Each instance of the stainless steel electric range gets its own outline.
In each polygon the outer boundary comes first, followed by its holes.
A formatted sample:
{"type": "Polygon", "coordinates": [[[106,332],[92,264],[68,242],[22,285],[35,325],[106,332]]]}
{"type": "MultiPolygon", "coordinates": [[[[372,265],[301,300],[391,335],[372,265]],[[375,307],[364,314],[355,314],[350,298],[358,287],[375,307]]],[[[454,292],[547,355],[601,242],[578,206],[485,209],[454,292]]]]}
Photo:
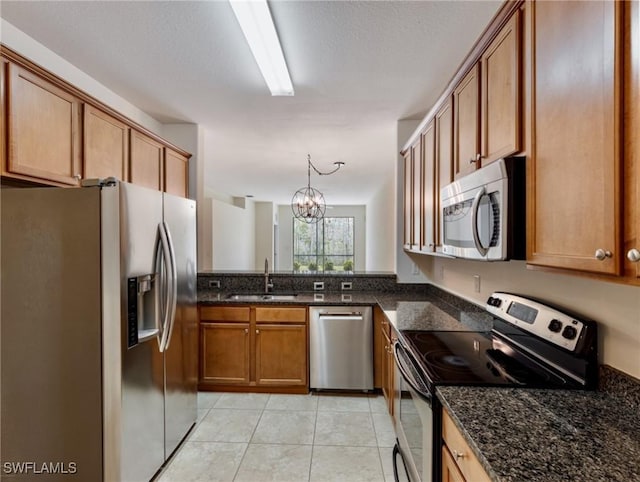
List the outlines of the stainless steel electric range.
{"type": "Polygon", "coordinates": [[[441,408],[435,393],[438,385],[464,385],[578,389],[595,389],[597,384],[597,323],[555,308],[536,300],[508,293],[496,292],[487,300],[486,310],[493,315],[493,329],[489,332],[453,331],[425,331],[401,330],[399,339],[394,348],[399,384],[397,388],[395,417],[398,442],[394,450],[394,473],[397,482],[404,469],[411,482],[437,481],[441,479],[441,408]]]}

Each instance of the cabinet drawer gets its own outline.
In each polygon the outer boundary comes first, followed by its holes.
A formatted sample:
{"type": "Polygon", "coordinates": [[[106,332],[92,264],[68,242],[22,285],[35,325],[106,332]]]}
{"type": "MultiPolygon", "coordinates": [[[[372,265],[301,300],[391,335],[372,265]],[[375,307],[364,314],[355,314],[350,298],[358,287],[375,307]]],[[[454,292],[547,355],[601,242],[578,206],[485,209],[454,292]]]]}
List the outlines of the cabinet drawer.
{"type": "Polygon", "coordinates": [[[209,306],[211,307],[200,307],[200,320],[205,322],[208,321],[244,322],[250,321],[250,308],[248,307],[209,306]]]}
{"type": "Polygon", "coordinates": [[[256,319],[255,317],[257,323],[266,322],[297,323],[302,323],[306,322],[306,307],[256,307],[255,309],[256,319]]]}
{"type": "Polygon", "coordinates": [[[458,468],[467,481],[481,482],[490,480],[482,466],[459,430],[454,423],[447,411],[443,410],[442,432],[443,438],[447,447],[452,455],[458,468]]]}

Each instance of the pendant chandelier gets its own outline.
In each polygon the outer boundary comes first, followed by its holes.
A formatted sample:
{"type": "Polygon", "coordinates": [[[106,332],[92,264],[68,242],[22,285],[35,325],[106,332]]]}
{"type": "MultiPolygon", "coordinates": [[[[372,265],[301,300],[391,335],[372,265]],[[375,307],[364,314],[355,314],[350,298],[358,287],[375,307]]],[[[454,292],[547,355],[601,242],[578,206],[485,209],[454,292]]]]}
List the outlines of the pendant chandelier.
{"type": "Polygon", "coordinates": [[[323,194],[318,190],[310,186],[310,175],[312,167],[318,175],[331,175],[340,169],[345,163],[340,161],[334,162],[336,168],[328,173],[320,172],[311,162],[309,154],[308,157],[308,181],[307,186],[300,189],[295,193],[292,199],[291,206],[294,217],[309,224],[316,223],[324,217],[326,206],[323,194]]]}

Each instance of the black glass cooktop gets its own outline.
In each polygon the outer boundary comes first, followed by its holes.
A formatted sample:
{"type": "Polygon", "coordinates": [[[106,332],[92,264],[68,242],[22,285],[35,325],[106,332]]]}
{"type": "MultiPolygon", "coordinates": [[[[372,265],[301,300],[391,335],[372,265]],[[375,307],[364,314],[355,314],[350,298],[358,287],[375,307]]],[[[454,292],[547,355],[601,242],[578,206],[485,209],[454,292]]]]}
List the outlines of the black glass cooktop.
{"type": "Polygon", "coordinates": [[[532,363],[520,354],[515,352],[491,334],[479,332],[441,331],[432,332],[403,330],[402,335],[414,357],[424,371],[429,385],[447,384],[456,385],[514,385],[541,386],[560,383],[544,370],[532,363]]]}

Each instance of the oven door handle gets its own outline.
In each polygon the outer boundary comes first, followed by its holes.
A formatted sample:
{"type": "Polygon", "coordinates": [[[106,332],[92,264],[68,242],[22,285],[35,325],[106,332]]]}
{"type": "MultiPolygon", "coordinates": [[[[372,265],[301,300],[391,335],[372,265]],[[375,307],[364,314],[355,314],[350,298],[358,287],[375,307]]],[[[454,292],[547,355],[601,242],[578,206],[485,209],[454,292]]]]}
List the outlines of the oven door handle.
{"type": "Polygon", "coordinates": [[[489,249],[481,245],[478,229],[478,214],[480,203],[482,197],[487,194],[486,187],[483,186],[476,194],[473,201],[471,211],[472,209],[472,232],[475,246],[478,251],[482,256],[486,256],[489,249]]]}
{"type": "Polygon", "coordinates": [[[418,383],[410,372],[403,364],[402,359],[407,359],[409,363],[411,363],[416,371],[420,370],[417,366],[416,362],[413,360],[411,355],[407,350],[402,347],[400,343],[397,341],[393,344],[396,363],[401,374],[409,386],[422,397],[431,403],[432,397],[431,393],[430,393],[423,388],[420,388],[418,383]]]}

